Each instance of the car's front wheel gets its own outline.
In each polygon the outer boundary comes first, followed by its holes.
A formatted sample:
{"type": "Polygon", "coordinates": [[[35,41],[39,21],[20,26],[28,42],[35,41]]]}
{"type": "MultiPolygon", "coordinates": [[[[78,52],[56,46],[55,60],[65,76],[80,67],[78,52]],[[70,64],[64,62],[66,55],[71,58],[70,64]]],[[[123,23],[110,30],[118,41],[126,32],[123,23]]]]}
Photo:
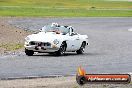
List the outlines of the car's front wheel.
{"type": "Polygon", "coordinates": [[[34,51],[26,49],[25,50],[26,55],[31,56],[33,56],[34,52],[34,51]]]}
{"type": "Polygon", "coordinates": [[[65,54],[66,48],[66,43],[64,42],[63,41],[60,47],[60,48],[56,53],[57,56],[61,56],[65,54]]]}
{"type": "Polygon", "coordinates": [[[79,54],[83,54],[85,49],[86,44],[87,43],[83,42],[79,50],[76,51],[78,55],[79,54]]]}

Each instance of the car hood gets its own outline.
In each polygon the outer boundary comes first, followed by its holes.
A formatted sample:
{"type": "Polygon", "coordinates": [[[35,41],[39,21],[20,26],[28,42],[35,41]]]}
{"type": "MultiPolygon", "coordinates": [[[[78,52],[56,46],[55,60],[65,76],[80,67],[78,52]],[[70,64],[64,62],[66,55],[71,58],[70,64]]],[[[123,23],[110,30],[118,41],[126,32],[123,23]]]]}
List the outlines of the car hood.
{"type": "Polygon", "coordinates": [[[38,32],[40,33],[34,34],[27,36],[30,40],[31,41],[35,41],[48,42],[52,42],[56,39],[61,40],[64,38],[64,35],[60,34],[56,34],[55,32],[45,32],[47,33],[43,32],[38,32]]]}

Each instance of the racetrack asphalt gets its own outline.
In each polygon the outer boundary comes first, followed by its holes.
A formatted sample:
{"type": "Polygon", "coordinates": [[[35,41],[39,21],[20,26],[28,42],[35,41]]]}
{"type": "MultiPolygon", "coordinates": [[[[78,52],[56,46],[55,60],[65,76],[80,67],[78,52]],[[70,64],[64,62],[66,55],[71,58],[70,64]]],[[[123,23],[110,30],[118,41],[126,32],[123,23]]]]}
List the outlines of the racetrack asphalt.
{"type": "Polygon", "coordinates": [[[123,18],[113,17],[109,18],[105,17],[106,18],[100,17],[101,18],[94,17],[96,18],[19,18],[9,21],[10,24],[19,28],[27,30],[34,30],[39,29],[46,24],[53,22],[56,22],[62,25],[70,25],[77,29],[76,31],[81,34],[87,34],[89,37],[89,41],[90,45],[85,49],[85,53],[82,55],[78,55],[75,53],[67,53],[65,54],[67,55],[58,57],[47,54],[37,54],[33,56],[26,56],[23,51],[19,54],[15,55],[11,55],[0,57],[0,78],[18,77],[37,76],[41,77],[44,76],[51,76],[56,75],[60,76],[75,75],[78,67],[81,66],[85,69],[87,73],[132,73],[132,32],[127,30],[131,28],[132,28],[132,18],[123,18]]]}

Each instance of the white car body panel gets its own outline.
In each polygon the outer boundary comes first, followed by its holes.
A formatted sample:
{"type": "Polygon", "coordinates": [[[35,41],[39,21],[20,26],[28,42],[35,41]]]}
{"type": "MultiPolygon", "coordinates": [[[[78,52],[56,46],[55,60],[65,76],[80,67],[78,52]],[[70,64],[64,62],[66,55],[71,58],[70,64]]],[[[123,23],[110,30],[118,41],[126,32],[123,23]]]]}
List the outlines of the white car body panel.
{"type": "Polygon", "coordinates": [[[74,34],[76,35],[69,35],[72,33],[67,33],[66,35],[60,34],[62,33],[58,34],[54,32],[42,32],[44,31],[40,32],[39,33],[30,35],[25,38],[26,42],[25,40],[25,46],[24,44],[25,49],[32,50],[35,52],[53,52],[58,51],[63,41],[65,41],[67,45],[66,52],[75,51],[79,50],[83,41],[86,42],[87,46],[88,44],[88,36],[86,35],[74,34]],[[51,44],[50,46],[44,46],[44,48],[43,50],[41,46],[33,45],[29,44],[31,43],[31,41],[35,42],[39,44],[40,42],[44,43],[48,43],[47,42],[51,44]],[[54,44],[54,42],[52,41],[56,40],[60,42],[58,44],[54,44]],[[35,48],[36,46],[37,48],[37,49],[35,48]]]}

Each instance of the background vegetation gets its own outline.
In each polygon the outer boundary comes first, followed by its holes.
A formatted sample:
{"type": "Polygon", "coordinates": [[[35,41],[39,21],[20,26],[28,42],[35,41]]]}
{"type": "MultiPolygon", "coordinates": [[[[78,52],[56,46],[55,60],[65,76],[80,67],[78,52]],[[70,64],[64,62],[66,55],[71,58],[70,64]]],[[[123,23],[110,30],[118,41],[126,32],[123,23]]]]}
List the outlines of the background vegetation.
{"type": "Polygon", "coordinates": [[[106,16],[114,17],[112,16],[131,17],[132,15],[132,2],[124,1],[119,1],[101,0],[0,0],[0,16],[32,16],[49,17],[61,17],[59,16],[66,17],[86,17],[90,16],[95,17],[101,17],[106,16]]]}

